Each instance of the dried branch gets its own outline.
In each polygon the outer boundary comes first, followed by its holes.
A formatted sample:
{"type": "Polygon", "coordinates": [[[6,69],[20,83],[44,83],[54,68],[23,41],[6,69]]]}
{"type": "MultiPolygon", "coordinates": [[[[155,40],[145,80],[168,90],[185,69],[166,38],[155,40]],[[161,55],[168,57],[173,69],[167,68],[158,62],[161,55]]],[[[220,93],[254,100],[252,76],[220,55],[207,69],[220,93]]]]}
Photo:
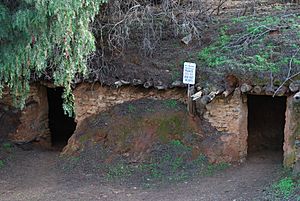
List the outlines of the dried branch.
{"type": "Polygon", "coordinates": [[[272,32],[278,31],[282,29],[287,29],[290,27],[285,25],[282,26],[268,27],[264,25],[260,25],[262,26],[259,26],[250,33],[247,34],[240,37],[236,40],[228,45],[227,48],[241,48],[246,46],[247,47],[252,44],[265,35],[272,32]],[[262,29],[261,30],[261,31],[258,30],[262,29]]]}
{"type": "Polygon", "coordinates": [[[286,78],[283,82],[277,89],[274,93],[273,96],[274,97],[275,97],[279,90],[284,86],[286,82],[299,75],[300,75],[300,71],[292,75],[291,74],[293,66],[292,65],[294,58],[296,57],[300,50],[300,48],[296,50],[296,51],[291,58],[289,62],[289,68],[288,73],[286,78]]]}
{"type": "Polygon", "coordinates": [[[217,11],[216,14],[217,15],[221,14],[220,13],[221,7],[227,2],[229,1],[227,0],[219,0],[218,4],[217,4],[216,8],[212,9],[211,13],[209,14],[211,15],[216,11],[217,11]]]}
{"type": "Polygon", "coordinates": [[[201,35],[210,19],[209,13],[211,9],[210,0],[191,0],[187,1],[161,0],[110,0],[102,10],[92,25],[92,29],[97,41],[97,51],[90,60],[90,76],[96,76],[95,79],[104,75],[98,75],[99,73],[113,70],[112,61],[124,56],[126,51],[138,48],[138,52],[144,53],[144,56],[152,57],[163,39],[176,38],[180,39],[185,36],[190,35],[200,42],[201,35]]]}
{"type": "Polygon", "coordinates": [[[94,23],[93,28],[96,37],[100,40],[98,44],[103,49],[107,48],[112,52],[122,54],[130,43],[135,43],[136,46],[140,46],[146,55],[150,56],[152,55],[160,40],[166,35],[173,35],[173,37],[186,36],[184,35],[192,34],[196,38],[200,39],[202,30],[206,27],[208,19],[207,0],[193,0],[187,3],[181,3],[181,1],[167,0],[158,1],[150,0],[128,0],[124,1],[118,0],[111,0],[94,23]]]}

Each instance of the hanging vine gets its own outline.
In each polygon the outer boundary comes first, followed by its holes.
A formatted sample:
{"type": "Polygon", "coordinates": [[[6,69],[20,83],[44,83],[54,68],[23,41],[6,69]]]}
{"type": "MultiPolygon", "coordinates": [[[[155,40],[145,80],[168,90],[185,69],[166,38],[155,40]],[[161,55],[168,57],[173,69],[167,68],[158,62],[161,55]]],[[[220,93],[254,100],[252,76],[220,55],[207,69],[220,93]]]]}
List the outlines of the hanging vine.
{"type": "Polygon", "coordinates": [[[14,99],[14,104],[19,107],[23,108],[30,89],[30,80],[34,77],[41,77],[46,74],[46,71],[51,71],[54,84],[64,88],[63,98],[64,102],[63,107],[66,113],[73,116],[74,100],[71,85],[76,74],[85,74],[87,70],[87,57],[91,52],[95,50],[94,37],[90,31],[89,26],[90,22],[94,20],[94,16],[98,13],[101,4],[108,0],[68,0],[64,1],[58,0],[17,0],[13,1],[7,0],[0,0],[0,7],[0,97],[5,86],[9,89],[14,99]]]}

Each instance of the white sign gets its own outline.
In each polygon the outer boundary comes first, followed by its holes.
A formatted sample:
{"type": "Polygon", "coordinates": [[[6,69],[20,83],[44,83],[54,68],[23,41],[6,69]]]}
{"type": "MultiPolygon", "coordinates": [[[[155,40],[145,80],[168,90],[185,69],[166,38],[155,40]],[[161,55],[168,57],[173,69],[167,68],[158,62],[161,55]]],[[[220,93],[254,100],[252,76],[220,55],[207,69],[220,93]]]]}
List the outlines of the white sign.
{"type": "Polygon", "coordinates": [[[196,70],[196,64],[194,63],[186,62],[184,63],[183,78],[183,83],[186,84],[190,84],[194,85],[195,84],[196,70]]]}

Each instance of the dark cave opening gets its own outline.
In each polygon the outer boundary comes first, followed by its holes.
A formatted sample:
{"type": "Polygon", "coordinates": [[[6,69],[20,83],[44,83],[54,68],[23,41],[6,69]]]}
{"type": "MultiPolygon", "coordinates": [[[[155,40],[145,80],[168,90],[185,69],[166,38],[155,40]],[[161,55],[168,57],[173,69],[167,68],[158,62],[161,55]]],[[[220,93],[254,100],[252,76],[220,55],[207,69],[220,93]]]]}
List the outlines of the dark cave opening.
{"type": "Polygon", "coordinates": [[[286,97],[276,97],[260,95],[248,95],[248,154],[255,153],[263,151],[273,151],[279,152],[282,156],[283,150],[285,120],[286,103],[287,99],[286,97]]]}
{"type": "Polygon", "coordinates": [[[49,108],[49,112],[48,116],[49,120],[49,127],[51,134],[51,142],[52,146],[62,148],[67,144],[68,140],[72,135],[74,132],[76,128],[76,123],[74,119],[75,118],[69,117],[70,116],[64,114],[64,111],[62,106],[63,102],[62,96],[63,92],[63,88],[47,88],[47,92],[49,108]]]}

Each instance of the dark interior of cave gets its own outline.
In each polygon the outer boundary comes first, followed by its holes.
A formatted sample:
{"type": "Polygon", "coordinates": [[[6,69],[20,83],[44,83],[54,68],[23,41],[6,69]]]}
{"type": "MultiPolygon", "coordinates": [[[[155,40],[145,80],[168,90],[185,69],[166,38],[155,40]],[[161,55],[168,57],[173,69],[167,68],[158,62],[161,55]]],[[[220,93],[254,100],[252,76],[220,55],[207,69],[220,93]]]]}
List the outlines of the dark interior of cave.
{"type": "Polygon", "coordinates": [[[64,114],[64,111],[62,106],[63,102],[62,96],[63,90],[63,88],[48,88],[47,91],[48,100],[49,108],[49,127],[51,134],[51,140],[52,146],[59,147],[63,147],[67,144],[68,140],[72,135],[74,132],[76,128],[76,124],[74,118],[70,117],[69,116],[64,114]]]}
{"type": "Polygon", "coordinates": [[[277,97],[258,95],[248,95],[248,154],[254,153],[267,150],[274,151],[283,152],[284,131],[285,121],[286,101],[286,97],[277,97]]]}

